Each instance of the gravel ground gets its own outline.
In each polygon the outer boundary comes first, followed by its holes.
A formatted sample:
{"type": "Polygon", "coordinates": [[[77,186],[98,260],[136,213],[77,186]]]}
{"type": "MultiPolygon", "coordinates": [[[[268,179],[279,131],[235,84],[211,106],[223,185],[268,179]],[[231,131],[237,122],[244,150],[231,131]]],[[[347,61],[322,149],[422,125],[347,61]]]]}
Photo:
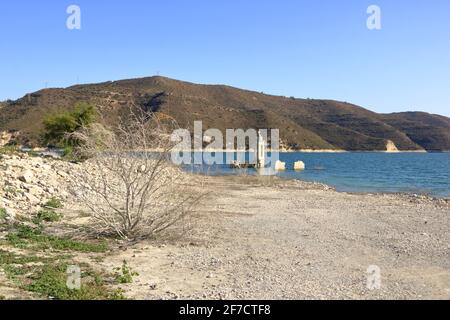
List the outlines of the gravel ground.
{"type": "Polygon", "coordinates": [[[129,297],[140,299],[429,299],[450,299],[450,202],[411,195],[355,194],[338,193],[323,185],[283,180],[267,181],[249,177],[208,177],[206,183],[209,196],[200,209],[201,222],[196,227],[197,232],[186,242],[174,241],[141,243],[132,248],[107,256],[99,266],[110,269],[126,259],[132,268],[140,274],[133,283],[123,286],[129,297]],[[377,266],[381,274],[381,288],[372,290],[367,289],[368,266],[377,266]]]}

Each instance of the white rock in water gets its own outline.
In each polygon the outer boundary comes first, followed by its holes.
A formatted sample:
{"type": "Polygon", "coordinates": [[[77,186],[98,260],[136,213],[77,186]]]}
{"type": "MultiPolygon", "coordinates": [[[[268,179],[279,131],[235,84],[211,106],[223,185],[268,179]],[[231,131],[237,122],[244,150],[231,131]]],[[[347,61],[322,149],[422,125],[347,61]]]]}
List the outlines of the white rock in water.
{"type": "Polygon", "coordinates": [[[294,163],[294,170],[298,171],[302,171],[305,170],[305,163],[302,161],[298,161],[294,163]]]}
{"type": "Polygon", "coordinates": [[[275,170],[278,171],[285,171],[286,169],[286,163],[284,162],[282,162],[278,160],[275,164],[275,170]]]}
{"type": "Polygon", "coordinates": [[[34,177],[34,175],[32,171],[30,170],[26,170],[19,178],[20,181],[27,183],[31,183],[34,177]]]}

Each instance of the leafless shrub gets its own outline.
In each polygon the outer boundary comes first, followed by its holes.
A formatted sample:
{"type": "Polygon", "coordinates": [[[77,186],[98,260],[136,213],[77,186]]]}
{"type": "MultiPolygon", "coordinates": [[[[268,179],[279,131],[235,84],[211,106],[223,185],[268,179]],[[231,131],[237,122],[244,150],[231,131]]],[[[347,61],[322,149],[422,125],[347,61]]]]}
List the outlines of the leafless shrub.
{"type": "Polygon", "coordinates": [[[171,140],[171,134],[177,124],[169,118],[156,114],[133,114],[133,116],[113,128],[107,128],[99,124],[94,124],[75,133],[80,145],[76,152],[80,156],[90,159],[85,162],[86,170],[73,177],[72,190],[77,199],[88,207],[97,233],[115,234],[124,239],[133,240],[155,236],[187,218],[201,197],[198,193],[193,192],[189,185],[191,177],[170,162],[170,154],[174,144],[171,140]]]}

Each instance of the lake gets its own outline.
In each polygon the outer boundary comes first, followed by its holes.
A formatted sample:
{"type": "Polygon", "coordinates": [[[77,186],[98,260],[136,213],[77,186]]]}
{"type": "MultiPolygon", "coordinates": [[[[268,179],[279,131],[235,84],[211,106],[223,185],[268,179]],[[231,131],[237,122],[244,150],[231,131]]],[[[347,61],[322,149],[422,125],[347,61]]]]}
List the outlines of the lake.
{"type": "MultiPolygon", "coordinates": [[[[368,152],[330,153],[299,153],[280,153],[280,160],[286,162],[288,171],[276,173],[278,176],[290,179],[297,179],[307,181],[320,182],[335,187],[337,191],[350,192],[361,192],[408,193],[427,194],[438,197],[450,197],[450,153],[372,153],[368,152]],[[306,163],[306,170],[299,172],[293,171],[293,163],[300,160],[306,163]]],[[[188,169],[194,172],[212,175],[235,175],[242,174],[243,170],[233,169],[226,165],[201,166],[197,165],[188,169]]],[[[247,169],[248,174],[257,174],[256,170],[247,169]]]]}

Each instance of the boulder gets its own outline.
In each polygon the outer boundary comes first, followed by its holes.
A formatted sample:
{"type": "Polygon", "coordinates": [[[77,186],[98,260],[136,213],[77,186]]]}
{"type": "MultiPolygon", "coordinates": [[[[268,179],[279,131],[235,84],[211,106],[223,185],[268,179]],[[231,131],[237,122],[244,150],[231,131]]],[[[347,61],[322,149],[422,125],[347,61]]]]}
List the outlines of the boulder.
{"type": "Polygon", "coordinates": [[[43,194],[44,192],[45,191],[41,188],[35,185],[31,185],[33,186],[26,186],[25,188],[27,192],[34,196],[39,196],[43,194]]]}
{"type": "Polygon", "coordinates": [[[0,134],[0,147],[6,146],[11,140],[13,136],[10,132],[5,131],[1,131],[0,134]]]}
{"type": "Polygon", "coordinates": [[[47,187],[46,186],[45,191],[51,195],[54,195],[55,193],[55,189],[52,187],[47,187]]]}
{"type": "Polygon", "coordinates": [[[63,178],[67,178],[69,175],[65,172],[60,170],[60,171],[57,172],[58,175],[63,178]]]}
{"type": "Polygon", "coordinates": [[[25,193],[24,195],[25,197],[31,205],[36,205],[40,203],[40,201],[37,197],[30,193],[25,193]]]}
{"type": "Polygon", "coordinates": [[[26,183],[30,183],[32,182],[34,177],[34,173],[30,170],[25,170],[19,178],[19,180],[26,183]]]}
{"type": "Polygon", "coordinates": [[[302,171],[305,170],[305,163],[302,161],[298,161],[294,163],[294,170],[298,171],[302,171]]]}
{"type": "Polygon", "coordinates": [[[282,162],[278,160],[275,164],[275,171],[285,171],[286,169],[286,163],[284,162],[282,162]]]}

